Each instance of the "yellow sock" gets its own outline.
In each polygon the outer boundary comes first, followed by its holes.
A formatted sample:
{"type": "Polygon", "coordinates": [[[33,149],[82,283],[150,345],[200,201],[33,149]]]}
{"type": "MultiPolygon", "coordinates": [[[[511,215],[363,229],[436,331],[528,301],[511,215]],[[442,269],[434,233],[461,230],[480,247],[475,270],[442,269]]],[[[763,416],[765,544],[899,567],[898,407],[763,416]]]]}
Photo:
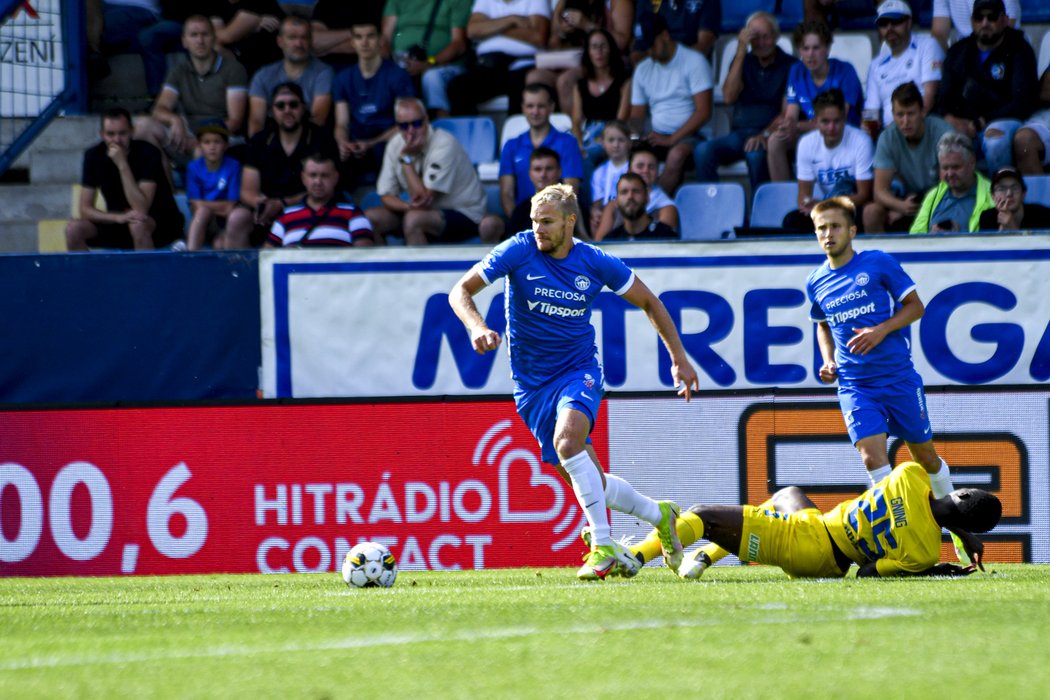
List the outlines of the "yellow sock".
{"type": "MultiPolygon", "coordinates": [[[[687,511],[679,516],[676,521],[676,530],[683,547],[687,547],[703,537],[704,525],[699,516],[694,513],[687,511]]],[[[630,550],[633,554],[642,556],[644,563],[662,555],[658,533],[654,528],[644,540],[631,546],[630,550]]]]}
{"type": "MultiPolygon", "coordinates": [[[[695,558],[702,552],[708,556],[713,564],[719,561],[731,553],[714,543],[710,543],[691,555],[695,558]]],[[[772,499],[760,504],[759,508],[764,509],[769,509],[773,508],[773,504],[772,499]]]]}

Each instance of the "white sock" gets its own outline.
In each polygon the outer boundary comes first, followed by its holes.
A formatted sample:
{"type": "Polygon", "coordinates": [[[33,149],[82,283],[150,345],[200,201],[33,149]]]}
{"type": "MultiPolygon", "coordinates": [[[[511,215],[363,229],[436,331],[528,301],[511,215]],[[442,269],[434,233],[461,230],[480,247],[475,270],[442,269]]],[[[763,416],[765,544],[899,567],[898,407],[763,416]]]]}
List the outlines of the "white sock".
{"type": "Polygon", "coordinates": [[[875,485],[884,478],[890,475],[892,469],[889,463],[867,472],[873,486],[875,485]]]}
{"type": "Polygon", "coordinates": [[[941,467],[939,471],[929,475],[932,489],[935,498],[941,498],[951,493],[954,489],[949,468],[946,462],[942,458],[941,463],[941,467]]]}
{"type": "Polygon", "coordinates": [[[638,518],[656,527],[660,524],[661,514],[659,505],[652,499],[636,491],[629,482],[613,474],[606,474],[605,503],[609,508],[638,518]]]}
{"type": "Polygon", "coordinates": [[[562,465],[570,477],[577,500],[587,518],[591,533],[592,546],[612,544],[611,530],[606,509],[605,497],[598,466],[592,461],[588,452],[584,451],[573,457],[562,461],[562,465]]]}

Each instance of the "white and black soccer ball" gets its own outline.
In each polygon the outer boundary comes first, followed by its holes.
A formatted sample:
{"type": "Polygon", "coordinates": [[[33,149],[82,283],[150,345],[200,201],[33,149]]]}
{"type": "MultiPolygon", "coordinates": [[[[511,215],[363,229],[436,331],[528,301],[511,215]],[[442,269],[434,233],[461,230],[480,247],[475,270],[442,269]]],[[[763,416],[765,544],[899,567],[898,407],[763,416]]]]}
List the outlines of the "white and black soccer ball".
{"type": "Polygon", "coordinates": [[[392,587],[395,581],[398,571],[395,557],[385,545],[375,542],[362,542],[351,548],[344,558],[341,571],[344,581],[351,587],[357,588],[380,587],[392,587]]]}

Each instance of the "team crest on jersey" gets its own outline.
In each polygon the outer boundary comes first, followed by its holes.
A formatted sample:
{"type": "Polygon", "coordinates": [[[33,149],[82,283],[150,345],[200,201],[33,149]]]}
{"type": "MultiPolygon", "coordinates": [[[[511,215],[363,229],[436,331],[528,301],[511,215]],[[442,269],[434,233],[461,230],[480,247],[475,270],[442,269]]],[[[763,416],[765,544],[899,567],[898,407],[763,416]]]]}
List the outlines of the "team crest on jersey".
{"type": "Polygon", "coordinates": [[[996,63],[991,68],[991,75],[993,79],[998,80],[1002,80],[1005,75],[1005,66],[1001,63],[996,63]]]}
{"type": "Polygon", "coordinates": [[[860,286],[864,286],[868,284],[870,280],[869,275],[865,272],[861,272],[855,279],[855,283],[860,286]]]}
{"type": "Polygon", "coordinates": [[[584,375],[583,382],[586,388],[590,389],[594,387],[595,381],[594,377],[588,373],[584,375]]]}
{"type": "Polygon", "coordinates": [[[590,279],[583,275],[580,275],[575,278],[575,286],[578,290],[583,291],[587,290],[591,284],[590,279]]]}

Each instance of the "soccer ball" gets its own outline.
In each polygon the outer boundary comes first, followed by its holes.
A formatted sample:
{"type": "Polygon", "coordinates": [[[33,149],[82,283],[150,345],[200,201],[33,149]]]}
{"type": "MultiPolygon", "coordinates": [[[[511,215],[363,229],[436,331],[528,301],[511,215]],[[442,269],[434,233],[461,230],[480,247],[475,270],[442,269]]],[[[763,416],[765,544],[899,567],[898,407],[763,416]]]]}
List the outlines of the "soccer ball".
{"type": "Polygon", "coordinates": [[[395,582],[398,571],[395,557],[385,545],[375,542],[362,542],[351,548],[344,558],[341,571],[343,580],[351,587],[359,588],[378,587],[391,587],[395,582]]]}

